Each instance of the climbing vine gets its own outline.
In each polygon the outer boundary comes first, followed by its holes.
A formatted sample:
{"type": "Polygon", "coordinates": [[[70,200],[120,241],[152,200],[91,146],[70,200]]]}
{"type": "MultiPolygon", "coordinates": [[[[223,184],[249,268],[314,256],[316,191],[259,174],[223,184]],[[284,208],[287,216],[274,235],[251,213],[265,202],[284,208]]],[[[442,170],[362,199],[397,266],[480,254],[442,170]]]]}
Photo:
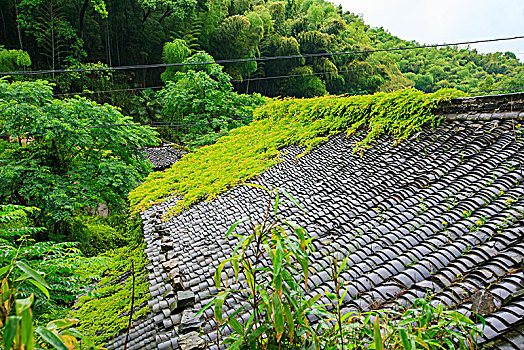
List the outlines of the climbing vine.
{"type": "Polygon", "coordinates": [[[309,99],[274,99],[255,110],[254,121],[247,126],[232,130],[229,135],[220,139],[214,144],[199,149],[188,155],[164,172],[151,173],[142,185],[131,192],[129,196],[131,207],[136,211],[142,210],[162,201],[172,194],[181,198],[172,209],[172,213],[178,213],[184,208],[201,200],[210,200],[231,187],[261,173],[279,161],[280,148],[293,144],[303,146],[306,152],[327,139],[331,135],[345,131],[348,135],[360,131],[367,131],[366,136],[355,145],[354,153],[360,153],[372,143],[385,134],[393,135],[394,145],[422,130],[423,125],[429,123],[434,127],[438,122],[438,117],[431,111],[441,102],[461,95],[457,90],[443,89],[431,94],[425,94],[414,89],[407,89],[388,93],[379,93],[372,95],[350,96],[327,96],[309,99]]]}

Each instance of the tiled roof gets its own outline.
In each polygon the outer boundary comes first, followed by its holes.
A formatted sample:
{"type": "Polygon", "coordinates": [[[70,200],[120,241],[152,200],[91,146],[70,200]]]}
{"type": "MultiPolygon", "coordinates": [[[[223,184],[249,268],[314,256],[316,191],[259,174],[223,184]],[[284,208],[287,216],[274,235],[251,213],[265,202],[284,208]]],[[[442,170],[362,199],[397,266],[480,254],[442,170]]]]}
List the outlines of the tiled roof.
{"type": "MultiPolygon", "coordinates": [[[[500,109],[497,102],[508,97],[499,97],[488,112],[470,107],[486,105],[490,100],[464,99],[448,107],[437,129],[428,129],[397,146],[392,146],[391,139],[385,136],[360,156],[351,154],[354,144],[361,136],[336,135],[309,153],[297,159],[303,149],[293,146],[286,148],[280,163],[251,181],[272,188],[285,188],[306,208],[306,216],[293,207],[283,207],[283,214],[304,226],[313,239],[312,267],[316,271],[310,278],[309,294],[333,291],[333,286],[325,270],[328,265],[324,252],[333,249],[341,256],[349,256],[349,268],[340,275],[349,291],[345,303],[346,309],[363,310],[391,307],[394,301],[408,303],[410,299],[433,294],[432,303],[441,303],[468,315],[479,301],[487,305],[486,328],[481,342],[503,349],[524,349],[524,273],[523,268],[524,246],[524,145],[522,133],[516,131],[515,126],[524,116],[511,110],[522,106],[500,109]],[[468,103],[469,107],[461,110],[457,106],[468,103]]],[[[230,255],[236,242],[224,239],[225,232],[234,221],[249,214],[254,218],[262,218],[267,200],[263,192],[255,187],[237,186],[212,201],[198,204],[165,222],[160,218],[178,199],[173,198],[143,213],[146,253],[150,261],[149,274],[152,313],[149,319],[131,329],[129,349],[190,349],[202,346],[195,332],[200,327],[203,337],[211,347],[216,336],[212,311],[208,308],[205,320],[191,320],[191,312],[200,309],[214,292],[213,275],[218,264],[230,255]]],[[[119,349],[123,343],[121,337],[110,344],[108,349],[119,349]]],[[[226,316],[235,310],[236,304],[226,304],[226,316]]]]}
{"type": "Polygon", "coordinates": [[[155,171],[163,170],[169,167],[181,159],[185,152],[170,146],[163,146],[159,147],[146,147],[141,149],[144,154],[151,162],[155,171]]]}

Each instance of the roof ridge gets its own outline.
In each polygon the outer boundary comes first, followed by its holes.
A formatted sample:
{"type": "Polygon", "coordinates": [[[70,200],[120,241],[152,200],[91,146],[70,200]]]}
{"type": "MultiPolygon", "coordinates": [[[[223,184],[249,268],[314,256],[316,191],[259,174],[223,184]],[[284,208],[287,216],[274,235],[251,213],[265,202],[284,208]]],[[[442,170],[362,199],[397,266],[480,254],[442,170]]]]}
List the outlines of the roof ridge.
{"type": "Polygon", "coordinates": [[[524,110],[520,111],[512,111],[492,112],[484,113],[480,112],[466,113],[456,113],[444,114],[440,115],[441,119],[448,121],[484,121],[507,120],[524,120],[524,110]]]}

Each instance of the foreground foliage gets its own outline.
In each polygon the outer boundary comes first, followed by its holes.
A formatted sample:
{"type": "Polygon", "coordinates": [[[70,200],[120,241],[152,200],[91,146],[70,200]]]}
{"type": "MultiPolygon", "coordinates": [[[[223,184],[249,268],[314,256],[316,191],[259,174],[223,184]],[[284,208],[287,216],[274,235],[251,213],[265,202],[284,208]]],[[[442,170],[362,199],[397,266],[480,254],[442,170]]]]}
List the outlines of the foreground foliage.
{"type": "Polygon", "coordinates": [[[421,349],[433,350],[442,349],[453,349],[468,350],[477,349],[476,340],[481,331],[473,320],[456,311],[443,309],[442,305],[432,306],[428,299],[413,299],[409,308],[400,308],[401,311],[385,310],[362,313],[347,313],[342,316],[341,326],[327,323],[319,327],[321,348],[327,350],[350,349],[364,349],[412,350],[421,349]]]}
{"type": "Polygon", "coordinates": [[[270,197],[274,197],[273,211],[270,211],[271,202],[268,203],[266,215],[262,223],[244,219],[237,221],[226,234],[225,238],[238,241],[232,257],[221,262],[214,275],[215,284],[220,291],[203,310],[210,306],[214,306],[214,315],[219,327],[226,322],[235,332],[224,340],[230,350],[247,347],[261,349],[281,348],[292,349],[308,344],[319,344],[316,334],[305,316],[314,311],[314,306],[321,295],[306,299],[309,268],[310,239],[302,227],[278,216],[279,199],[281,194],[296,202],[286,191],[270,190],[261,186],[254,185],[263,189],[270,197]],[[233,314],[223,318],[223,304],[230,305],[229,299],[247,301],[247,305],[237,308],[233,314]],[[251,228],[245,235],[233,232],[237,225],[248,220],[251,228]],[[241,316],[247,312],[250,316],[247,322],[243,322],[241,316]],[[230,281],[222,278],[223,271],[232,277],[230,281]],[[266,258],[270,259],[269,265],[266,258]]]}
{"type": "Polygon", "coordinates": [[[331,268],[331,291],[321,290],[321,294],[309,291],[307,287],[310,270],[310,257],[313,247],[311,240],[304,228],[291,221],[280,217],[278,209],[284,205],[301,205],[285,190],[270,190],[260,185],[248,184],[265,191],[269,198],[264,217],[258,219],[246,218],[235,221],[224,237],[236,244],[231,257],[222,261],[215,272],[214,279],[218,292],[199,313],[212,306],[217,324],[217,340],[230,349],[315,349],[336,350],[352,349],[397,350],[476,349],[476,340],[481,331],[473,320],[455,311],[447,310],[441,305],[433,306],[428,299],[413,299],[407,308],[400,305],[394,306],[398,311],[390,309],[361,313],[356,311],[342,310],[347,292],[342,286],[346,281],[341,280],[340,275],[348,266],[348,256],[339,264],[333,253],[331,268]],[[222,340],[218,337],[226,324],[231,328],[232,333],[222,340]],[[315,315],[317,327],[313,328],[308,319],[307,315],[315,315]],[[322,305],[317,302],[325,294],[331,303],[322,305]],[[234,310],[224,310],[224,305],[241,305],[234,310]],[[250,229],[235,229],[246,222],[250,229]]]}
{"type": "Polygon", "coordinates": [[[255,119],[250,125],[232,130],[230,134],[220,139],[215,144],[201,148],[188,155],[164,172],[151,173],[146,179],[144,183],[130,193],[129,198],[131,206],[135,211],[142,210],[172,194],[183,197],[172,210],[177,213],[184,208],[203,199],[212,199],[232,186],[259,174],[279,161],[279,148],[294,144],[305,146],[308,151],[332,134],[345,131],[349,134],[359,131],[367,131],[367,135],[356,145],[355,152],[360,152],[383,134],[391,134],[397,143],[420,131],[425,123],[437,123],[437,117],[432,113],[432,109],[442,102],[460,94],[454,90],[441,90],[432,94],[427,94],[411,89],[407,89],[391,93],[346,97],[340,96],[329,96],[311,99],[276,99],[258,108],[254,113],[255,119]]]}
{"type": "Polygon", "coordinates": [[[94,345],[91,340],[72,327],[79,321],[75,319],[59,319],[48,322],[46,326],[33,326],[36,320],[33,310],[35,303],[49,305],[57,295],[56,290],[57,280],[63,282],[62,271],[64,264],[71,256],[65,251],[63,246],[57,245],[52,249],[47,249],[52,245],[44,246],[32,243],[28,237],[42,228],[25,226],[27,213],[36,209],[12,205],[0,206],[0,242],[3,252],[0,258],[0,340],[4,349],[32,349],[36,346],[51,346],[56,349],[64,350],[71,349],[80,349],[81,341],[84,349],[93,349],[94,345]],[[47,282],[42,275],[54,276],[54,285],[47,282]],[[11,242],[14,237],[20,237],[18,247],[11,242]],[[33,267],[40,267],[47,268],[46,275],[41,269],[37,270],[33,267]]]}

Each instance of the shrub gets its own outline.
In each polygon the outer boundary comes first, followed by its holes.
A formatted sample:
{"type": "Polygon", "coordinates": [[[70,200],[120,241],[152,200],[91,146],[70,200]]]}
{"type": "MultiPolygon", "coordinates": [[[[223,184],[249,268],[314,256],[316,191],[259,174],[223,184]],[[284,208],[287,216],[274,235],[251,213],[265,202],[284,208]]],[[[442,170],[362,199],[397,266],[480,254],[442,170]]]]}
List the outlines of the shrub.
{"type": "MultiPolygon", "coordinates": [[[[88,257],[94,256],[103,253],[103,252],[125,246],[128,242],[128,240],[122,232],[115,225],[111,225],[109,220],[100,217],[92,216],[81,216],[75,218],[72,225],[72,234],[71,239],[75,241],[79,242],[78,248],[88,257]]],[[[120,218],[123,216],[117,216],[120,218]]]]}

